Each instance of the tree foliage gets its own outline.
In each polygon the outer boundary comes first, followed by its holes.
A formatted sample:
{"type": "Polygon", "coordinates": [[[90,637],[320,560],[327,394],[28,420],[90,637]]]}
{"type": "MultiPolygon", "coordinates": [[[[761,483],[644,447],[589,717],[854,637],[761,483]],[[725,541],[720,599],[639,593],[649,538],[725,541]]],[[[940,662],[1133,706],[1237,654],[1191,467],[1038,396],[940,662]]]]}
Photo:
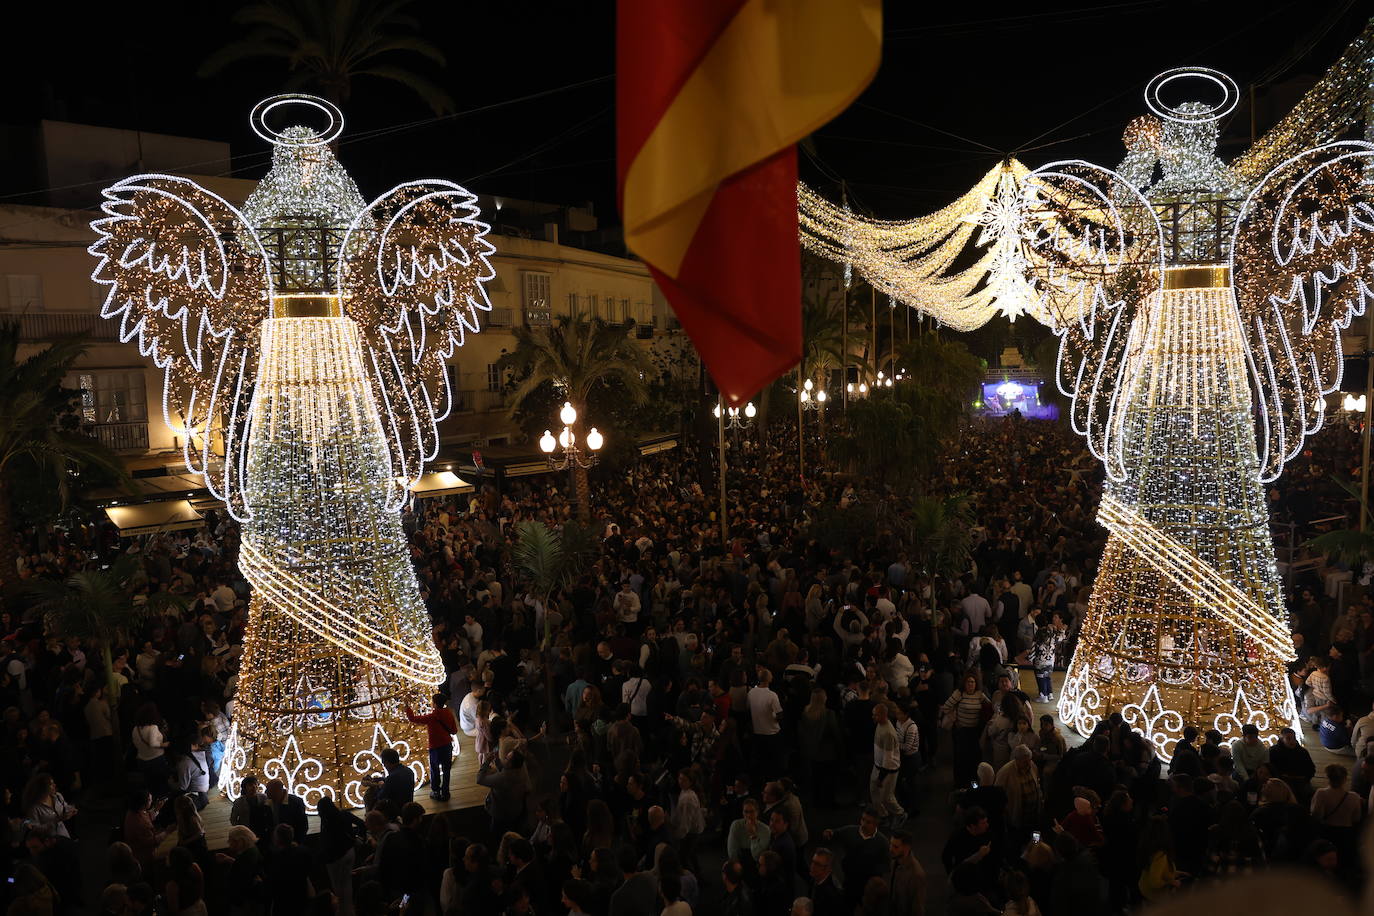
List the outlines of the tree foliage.
{"type": "Polygon", "coordinates": [[[649,395],[649,381],[656,371],[645,349],[631,339],[632,324],[611,324],[600,318],[580,314],[575,317],[560,316],[547,326],[515,328],[515,349],[501,357],[500,366],[511,371],[512,389],[508,395],[512,416],[544,386],[551,386],[556,396],[572,402],[583,411],[593,391],[618,385],[624,397],[635,403],[643,403],[649,395]]]}
{"type": "Polygon", "coordinates": [[[420,57],[442,68],[447,60],[437,46],[423,37],[419,21],[404,12],[414,0],[268,0],[244,5],[235,13],[234,20],[249,29],[246,34],[223,45],[203,62],[198,72],[202,78],[215,76],[233,64],[266,59],[285,61],[290,75],[285,86],[290,91],[313,90],[336,103],[348,101],[356,78],[380,79],[404,86],[438,115],[456,110],[452,97],[423,74],[397,62],[420,57]]]}
{"type": "Polygon", "coordinates": [[[922,574],[937,576],[958,576],[968,569],[970,563],[974,520],[971,502],[966,494],[945,495],[916,495],[909,502],[905,516],[906,521],[904,533],[917,568],[922,574]]]}
{"type": "Polygon", "coordinates": [[[925,448],[918,420],[909,405],[883,393],[876,392],[867,399],[852,402],[844,418],[843,432],[830,438],[827,445],[831,458],[851,472],[874,479],[883,484],[890,482],[897,474],[913,471],[919,453],[925,448]]]}
{"type": "Polygon", "coordinates": [[[77,637],[99,654],[107,679],[106,687],[116,725],[115,734],[122,734],[117,721],[119,687],[113,667],[112,654],[115,646],[130,642],[138,626],[147,618],[170,610],[180,612],[188,605],[182,596],[165,591],[150,594],[140,603],[135,597],[146,584],[146,576],[140,561],[125,554],[107,568],[82,570],[62,580],[36,580],[26,583],[23,590],[44,619],[48,632],[65,637],[77,637]]]}
{"type": "Polygon", "coordinates": [[[945,341],[934,335],[920,335],[900,350],[899,363],[909,377],[891,388],[874,388],[866,399],[852,400],[841,421],[841,431],[827,442],[832,458],[851,471],[888,484],[900,478],[924,478],[936,460],[943,442],[956,432],[983,374],[983,364],[958,341],[945,341]]]}
{"type": "Polygon", "coordinates": [[[23,359],[19,358],[19,327],[15,324],[0,325],[0,420],[0,582],[11,582],[16,576],[13,514],[21,483],[26,488],[38,482],[56,496],[59,506],[65,506],[83,471],[97,471],[122,485],[130,480],[119,458],[97,440],[83,433],[77,406],[82,392],[62,386],[88,344],[81,338],[65,338],[23,359]]]}

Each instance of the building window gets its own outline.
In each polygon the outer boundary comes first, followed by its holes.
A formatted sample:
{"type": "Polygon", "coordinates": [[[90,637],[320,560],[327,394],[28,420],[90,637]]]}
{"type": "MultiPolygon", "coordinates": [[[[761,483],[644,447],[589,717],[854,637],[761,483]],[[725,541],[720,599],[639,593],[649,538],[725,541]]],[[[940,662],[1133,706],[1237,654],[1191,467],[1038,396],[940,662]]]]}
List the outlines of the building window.
{"type": "Polygon", "coordinates": [[[521,271],[521,282],[522,306],[525,323],[529,325],[548,325],[551,319],[550,300],[551,274],[542,272],[521,271]]]}
{"type": "Polygon", "coordinates": [[[96,409],[95,386],[93,375],[83,374],[78,377],[81,394],[81,403],[82,418],[85,423],[96,423],[96,409]]]}
{"type": "Polygon", "coordinates": [[[630,300],[627,298],[621,298],[619,302],[620,311],[624,319],[628,320],[632,316],[630,300]]]}
{"type": "Polygon", "coordinates": [[[5,274],[8,311],[13,312],[21,312],[43,308],[42,280],[40,275],[26,274],[5,274]]]}
{"type": "Polygon", "coordinates": [[[143,422],[147,420],[146,391],[143,370],[132,370],[81,374],[78,378],[81,395],[81,410],[84,422],[100,425],[105,424],[143,422]]]}
{"type": "Polygon", "coordinates": [[[568,295],[568,307],[570,316],[577,316],[581,310],[580,294],[571,291],[568,295]]]}
{"type": "Polygon", "coordinates": [[[590,317],[598,317],[599,300],[597,294],[593,293],[587,294],[587,310],[590,317]]]}

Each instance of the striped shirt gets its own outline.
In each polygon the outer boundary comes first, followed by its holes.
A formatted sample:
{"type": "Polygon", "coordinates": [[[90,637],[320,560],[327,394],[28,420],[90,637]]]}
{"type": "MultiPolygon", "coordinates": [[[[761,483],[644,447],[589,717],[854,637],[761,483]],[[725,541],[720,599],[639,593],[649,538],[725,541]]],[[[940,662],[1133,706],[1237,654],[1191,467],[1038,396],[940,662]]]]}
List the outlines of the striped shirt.
{"type": "Polygon", "coordinates": [[[903,758],[917,755],[919,748],[919,729],[914,719],[909,718],[904,722],[898,721],[894,722],[899,741],[901,754],[903,758]]]}
{"type": "Polygon", "coordinates": [[[982,711],[986,699],[982,693],[977,691],[968,695],[961,690],[951,695],[945,702],[944,706],[945,710],[952,710],[954,715],[954,726],[962,728],[979,727],[982,723],[982,711]]]}

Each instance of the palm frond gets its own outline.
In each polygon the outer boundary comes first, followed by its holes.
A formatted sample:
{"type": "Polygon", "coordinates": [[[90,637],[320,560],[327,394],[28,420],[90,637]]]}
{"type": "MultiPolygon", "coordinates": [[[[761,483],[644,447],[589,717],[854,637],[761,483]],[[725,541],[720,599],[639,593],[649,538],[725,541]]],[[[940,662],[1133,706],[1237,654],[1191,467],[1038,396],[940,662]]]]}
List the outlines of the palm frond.
{"type": "Polygon", "coordinates": [[[560,536],[541,521],[526,521],[518,524],[516,529],[517,539],[512,551],[512,558],[517,568],[530,579],[537,593],[547,595],[560,584],[564,573],[565,556],[560,536]]]}
{"type": "Polygon", "coordinates": [[[450,94],[419,73],[396,66],[382,65],[373,65],[355,72],[355,76],[368,76],[397,83],[409,89],[417,96],[438,116],[456,111],[456,104],[450,94]]]}
{"type": "Polygon", "coordinates": [[[1374,558],[1374,532],[1343,529],[1324,533],[1308,541],[1306,546],[1315,551],[1349,565],[1360,564],[1374,558]]]}

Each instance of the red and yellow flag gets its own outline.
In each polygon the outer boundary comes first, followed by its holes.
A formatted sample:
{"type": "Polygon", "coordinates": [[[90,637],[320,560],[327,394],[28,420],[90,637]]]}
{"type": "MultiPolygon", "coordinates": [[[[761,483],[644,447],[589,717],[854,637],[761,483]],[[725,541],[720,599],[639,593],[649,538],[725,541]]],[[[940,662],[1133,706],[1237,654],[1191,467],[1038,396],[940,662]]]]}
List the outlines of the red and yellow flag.
{"type": "Polygon", "coordinates": [[[881,0],[621,0],[618,11],[617,102],[619,191],[627,245],[647,263],[727,401],[739,405],[799,361],[801,355],[800,272],[798,235],[796,142],[842,112],[869,82],[878,68],[881,46],[881,0]]]}

